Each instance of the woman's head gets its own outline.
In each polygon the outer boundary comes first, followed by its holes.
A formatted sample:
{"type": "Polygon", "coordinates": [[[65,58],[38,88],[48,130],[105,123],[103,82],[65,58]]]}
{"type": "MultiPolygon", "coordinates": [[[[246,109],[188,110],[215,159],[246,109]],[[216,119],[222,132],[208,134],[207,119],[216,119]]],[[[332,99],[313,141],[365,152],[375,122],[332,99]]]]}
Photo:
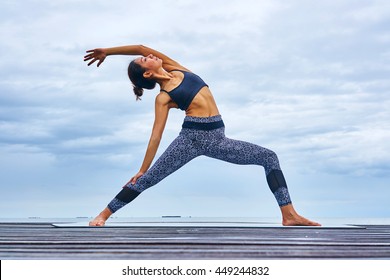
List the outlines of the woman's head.
{"type": "Polygon", "coordinates": [[[156,81],[150,78],[145,78],[144,73],[148,70],[144,68],[138,63],[137,62],[136,60],[131,61],[128,67],[128,75],[133,85],[133,90],[136,96],[136,97],[138,101],[143,94],[143,89],[153,89],[156,85],[156,81]]]}
{"type": "Polygon", "coordinates": [[[137,101],[141,97],[143,93],[143,89],[152,89],[156,86],[156,81],[153,77],[162,69],[162,60],[154,55],[150,54],[150,55],[138,58],[134,60],[129,64],[128,71],[128,75],[134,86],[134,92],[137,97],[137,101]]]}

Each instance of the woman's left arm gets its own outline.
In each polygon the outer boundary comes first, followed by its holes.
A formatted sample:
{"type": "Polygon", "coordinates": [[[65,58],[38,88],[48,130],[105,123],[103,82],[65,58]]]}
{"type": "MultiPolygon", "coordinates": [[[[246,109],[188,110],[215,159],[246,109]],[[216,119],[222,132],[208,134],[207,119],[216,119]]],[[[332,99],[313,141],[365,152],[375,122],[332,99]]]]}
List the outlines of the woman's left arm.
{"type": "Polygon", "coordinates": [[[170,101],[169,97],[165,94],[159,94],[157,95],[155,103],[155,119],[150,139],[142,165],[138,173],[128,182],[134,185],[138,178],[142,176],[150,167],[157,152],[165,127],[170,107],[170,101]]]}

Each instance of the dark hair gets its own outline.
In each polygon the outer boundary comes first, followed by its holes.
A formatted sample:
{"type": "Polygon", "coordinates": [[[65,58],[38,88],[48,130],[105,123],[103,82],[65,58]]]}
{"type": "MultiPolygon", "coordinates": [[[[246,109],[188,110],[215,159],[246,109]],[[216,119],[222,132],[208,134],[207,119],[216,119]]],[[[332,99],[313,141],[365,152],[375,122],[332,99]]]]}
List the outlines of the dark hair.
{"type": "Polygon", "coordinates": [[[134,61],[131,61],[128,67],[128,75],[133,85],[133,90],[137,100],[138,100],[142,99],[140,98],[143,94],[143,89],[153,89],[156,85],[156,81],[149,79],[146,78],[142,75],[145,73],[146,69],[145,69],[133,60],[134,61]]]}

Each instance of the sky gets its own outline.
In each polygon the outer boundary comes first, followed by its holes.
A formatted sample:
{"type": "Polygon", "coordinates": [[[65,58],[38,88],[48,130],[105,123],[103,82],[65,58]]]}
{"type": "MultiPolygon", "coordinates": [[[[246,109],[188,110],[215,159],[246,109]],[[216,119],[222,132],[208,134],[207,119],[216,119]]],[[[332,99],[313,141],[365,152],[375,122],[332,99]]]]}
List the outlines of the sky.
{"type": "MultiPolygon", "coordinates": [[[[310,218],[331,217],[350,218],[390,217],[390,46],[390,1],[337,0],[321,1],[297,0],[229,0],[204,1],[194,0],[139,1],[63,0],[3,0],[0,15],[0,217],[91,217],[97,215],[140,168],[149,138],[154,118],[154,99],[159,90],[146,91],[141,101],[136,101],[126,72],[132,56],[111,56],[98,68],[94,66],[87,67],[83,57],[88,49],[136,44],[143,44],[163,52],[202,77],[213,93],[226,126],[226,135],[230,138],[249,141],[277,152],[297,212],[310,218]]],[[[257,166],[238,166],[201,156],[145,192],[129,205],[114,214],[118,217],[157,217],[167,215],[202,217],[280,217],[278,206],[266,183],[264,168],[257,166]]],[[[158,153],[162,153],[180,131],[185,112],[172,108],[158,153]]]]}

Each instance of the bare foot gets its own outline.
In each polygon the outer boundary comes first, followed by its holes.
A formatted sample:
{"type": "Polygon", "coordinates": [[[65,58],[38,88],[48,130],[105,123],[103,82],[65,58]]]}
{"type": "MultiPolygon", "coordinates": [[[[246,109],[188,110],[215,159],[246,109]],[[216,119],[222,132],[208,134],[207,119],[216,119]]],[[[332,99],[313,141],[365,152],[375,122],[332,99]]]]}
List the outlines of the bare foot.
{"type": "Polygon", "coordinates": [[[100,214],[91,221],[89,222],[89,226],[104,226],[106,221],[112,214],[112,212],[107,208],[105,208],[100,214]]]}
{"type": "Polygon", "coordinates": [[[285,226],[320,226],[322,225],[318,223],[305,218],[299,215],[296,216],[288,218],[283,218],[282,224],[285,226]]]}
{"type": "Polygon", "coordinates": [[[282,213],[282,224],[285,226],[320,226],[322,225],[318,223],[305,218],[299,215],[295,210],[292,204],[290,204],[280,208],[282,213]]]}
{"type": "Polygon", "coordinates": [[[96,217],[96,218],[89,222],[89,226],[104,226],[105,224],[106,219],[102,218],[100,215],[96,217]]]}

